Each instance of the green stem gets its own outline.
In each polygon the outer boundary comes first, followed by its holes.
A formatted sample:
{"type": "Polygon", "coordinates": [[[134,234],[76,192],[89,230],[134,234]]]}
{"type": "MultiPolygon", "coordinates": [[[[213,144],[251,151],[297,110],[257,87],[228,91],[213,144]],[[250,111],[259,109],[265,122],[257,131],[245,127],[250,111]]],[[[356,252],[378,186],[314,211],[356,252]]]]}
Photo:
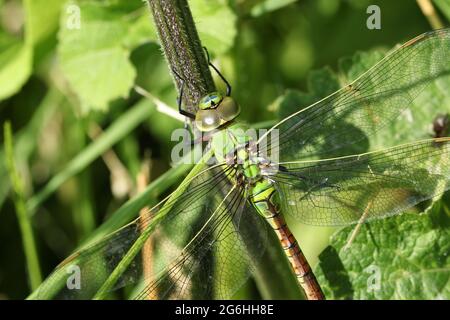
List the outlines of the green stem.
{"type": "Polygon", "coordinates": [[[21,231],[21,233],[26,260],[28,273],[30,281],[31,289],[34,290],[39,286],[42,281],[41,273],[31,223],[28,216],[25,202],[25,198],[23,185],[15,164],[13,144],[13,136],[10,121],[4,123],[4,144],[7,168],[12,188],[14,203],[17,217],[21,231]]]}
{"type": "MultiPolygon", "coordinates": [[[[21,163],[26,163],[37,146],[37,137],[43,128],[45,128],[55,111],[61,104],[64,100],[64,97],[56,88],[51,88],[43,100],[37,107],[31,119],[25,127],[16,133],[15,138],[15,153],[16,159],[20,160],[21,163]]],[[[3,181],[0,185],[0,210],[4,201],[10,190],[9,182],[7,178],[8,174],[6,167],[6,163],[3,150],[3,147],[0,151],[0,181],[3,181]]]]}

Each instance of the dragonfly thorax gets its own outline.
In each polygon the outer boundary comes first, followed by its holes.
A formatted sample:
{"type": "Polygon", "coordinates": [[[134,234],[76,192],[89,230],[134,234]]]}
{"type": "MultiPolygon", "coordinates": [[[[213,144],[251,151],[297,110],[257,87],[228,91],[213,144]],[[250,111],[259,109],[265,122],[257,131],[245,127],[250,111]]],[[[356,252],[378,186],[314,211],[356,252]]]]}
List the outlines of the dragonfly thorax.
{"type": "Polygon", "coordinates": [[[213,92],[208,94],[201,99],[198,106],[198,111],[195,118],[196,125],[199,130],[205,132],[211,131],[235,119],[240,114],[240,107],[232,97],[224,96],[217,92],[213,92]]]}
{"type": "Polygon", "coordinates": [[[262,179],[262,171],[260,167],[264,165],[264,161],[258,156],[257,149],[257,140],[251,128],[248,128],[245,124],[236,122],[225,128],[213,133],[210,146],[218,163],[224,163],[235,168],[236,176],[236,183],[240,185],[244,184],[250,187],[262,179]]]}

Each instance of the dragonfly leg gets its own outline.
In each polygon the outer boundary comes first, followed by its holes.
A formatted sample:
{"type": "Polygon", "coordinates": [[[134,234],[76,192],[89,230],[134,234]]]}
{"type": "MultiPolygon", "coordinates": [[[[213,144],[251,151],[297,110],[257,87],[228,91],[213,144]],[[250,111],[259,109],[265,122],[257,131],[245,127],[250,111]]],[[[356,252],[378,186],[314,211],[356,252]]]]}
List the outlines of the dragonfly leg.
{"type": "MultiPolygon", "coordinates": [[[[338,185],[329,184],[328,182],[328,178],[324,178],[321,182],[315,184],[308,188],[304,195],[302,195],[299,199],[299,201],[301,201],[305,199],[311,195],[313,191],[318,190],[325,187],[332,187],[338,189],[340,189],[340,186],[338,185]]],[[[314,204],[312,205],[316,207],[316,205],[313,199],[312,198],[308,199],[314,204]]]]}
{"type": "Polygon", "coordinates": [[[308,188],[307,193],[315,189],[318,189],[324,187],[330,187],[338,189],[342,189],[339,185],[333,184],[328,183],[329,178],[325,178],[323,179],[319,182],[313,180],[297,172],[291,172],[287,167],[280,165],[279,164],[278,169],[279,171],[284,173],[290,176],[296,177],[306,185],[306,181],[307,182],[314,185],[308,188]]]}
{"type": "Polygon", "coordinates": [[[173,69],[172,70],[173,74],[179,79],[181,83],[180,88],[180,92],[178,97],[177,98],[177,102],[179,113],[191,119],[195,119],[195,115],[185,110],[183,110],[182,105],[182,99],[184,91],[185,84],[185,80],[184,79],[178,72],[173,69]]]}
{"type": "MultiPolygon", "coordinates": [[[[201,143],[206,142],[210,143],[211,139],[211,136],[209,135],[203,135],[199,137],[194,139],[190,139],[189,142],[185,142],[185,145],[194,146],[201,143]]],[[[209,143],[207,147],[211,145],[209,143]]],[[[190,136],[193,137],[193,135],[190,136]]]]}
{"type": "Polygon", "coordinates": [[[230,84],[217,68],[211,63],[209,53],[206,47],[202,47],[205,51],[207,59],[208,64],[219,76],[226,85],[227,89],[226,95],[230,97],[231,93],[232,88],[230,84]]]}

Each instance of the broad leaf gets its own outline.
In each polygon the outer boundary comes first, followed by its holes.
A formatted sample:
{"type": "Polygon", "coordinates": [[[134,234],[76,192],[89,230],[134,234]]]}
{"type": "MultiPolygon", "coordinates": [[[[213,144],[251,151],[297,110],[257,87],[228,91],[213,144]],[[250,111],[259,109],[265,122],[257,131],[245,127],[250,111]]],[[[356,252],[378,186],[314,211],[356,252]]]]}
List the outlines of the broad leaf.
{"type": "Polygon", "coordinates": [[[0,33],[0,100],[7,98],[19,91],[20,89],[28,79],[32,71],[32,47],[23,42],[3,33],[0,33]]]}
{"type": "Polygon", "coordinates": [[[62,15],[59,37],[60,42],[59,49],[59,54],[62,70],[80,99],[83,111],[87,112],[91,109],[106,109],[110,101],[120,98],[126,98],[134,82],[136,71],[129,60],[130,50],[123,45],[126,41],[129,27],[126,15],[127,11],[113,6],[108,6],[103,3],[93,2],[80,2],[74,2],[79,6],[79,10],[69,11],[62,15]]]}
{"type": "Polygon", "coordinates": [[[0,100],[10,97],[19,91],[26,82],[32,73],[33,67],[33,50],[36,45],[47,38],[50,34],[56,30],[59,14],[63,0],[24,0],[25,28],[25,32],[24,39],[18,39],[0,31],[0,100]]]}
{"type": "Polygon", "coordinates": [[[56,31],[62,6],[66,0],[24,0],[26,15],[26,40],[32,44],[36,44],[43,40],[51,34],[56,31]]]}
{"type": "Polygon", "coordinates": [[[353,227],[348,227],[338,232],[332,237],[330,246],[325,249],[319,257],[320,262],[315,272],[322,287],[328,299],[450,299],[450,259],[448,255],[450,248],[450,218],[448,214],[448,209],[443,202],[437,202],[429,215],[408,214],[364,225],[348,250],[344,249],[353,227]]]}
{"type": "Polygon", "coordinates": [[[265,0],[261,2],[252,7],[251,11],[251,15],[255,17],[261,16],[262,15],[279,9],[289,5],[297,1],[298,0],[265,0]]]}
{"type": "Polygon", "coordinates": [[[198,29],[199,36],[204,45],[212,52],[218,55],[223,53],[230,49],[234,42],[234,39],[237,33],[236,26],[236,16],[226,4],[226,1],[222,0],[218,1],[202,0],[190,1],[190,6],[194,20],[198,29]]]}
{"type": "MultiPolygon", "coordinates": [[[[405,215],[378,221],[363,226],[361,233],[348,251],[342,250],[355,226],[347,227],[332,238],[331,245],[320,255],[319,281],[324,287],[327,298],[348,299],[407,299],[436,299],[449,297],[448,280],[450,275],[448,265],[448,218],[436,219],[428,216],[405,215]],[[367,281],[375,281],[377,276],[372,273],[380,269],[382,287],[377,291],[368,291],[367,281]],[[422,254],[417,258],[418,250],[422,254]],[[402,258],[396,258],[400,254],[402,258]]],[[[408,107],[398,118],[372,135],[368,135],[367,140],[346,149],[348,155],[397,145],[417,140],[430,138],[433,134],[432,125],[434,120],[438,115],[450,112],[450,101],[448,77],[434,80],[408,107]]],[[[357,53],[353,57],[342,59],[340,63],[339,82],[337,77],[327,69],[311,73],[308,80],[308,93],[289,91],[281,98],[277,100],[274,106],[279,109],[280,119],[321,99],[340,87],[349,83],[376,63],[384,56],[380,51],[365,53],[357,53]]],[[[341,122],[337,126],[353,124],[349,119],[348,124],[341,122]]],[[[415,211],[423,212],[426,207],[422,206],[415,211]]],[[[434,205],[439,207],[440,202],[434,205]]]]}

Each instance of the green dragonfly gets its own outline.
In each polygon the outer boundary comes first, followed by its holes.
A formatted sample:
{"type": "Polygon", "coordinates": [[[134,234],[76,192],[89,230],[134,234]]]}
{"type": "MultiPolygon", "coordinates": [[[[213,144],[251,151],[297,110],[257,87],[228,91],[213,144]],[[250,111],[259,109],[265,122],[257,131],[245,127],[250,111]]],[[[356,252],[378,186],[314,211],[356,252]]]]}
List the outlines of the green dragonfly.
{"type": "Polygon", "coordinates": [[[208,137],[208,152],[199,163],[174,192],[154,207],[142,212],[137,219],[97,242],[76,252],[57,267],[33,297],[73,298],[114,298],[118,288],[125,287],[130,290],[126,295],[139,299],[188,299],[231,298],[257,267],[265,250],[268,232],[275,232],[300,286],[308,299],[323,299],[324,295],[307,261],[283,217],[288,214],[303,223],[322,226],[337,226],[355,224],[399,214],[422,201],[438,196],[450,188],[450,137],[442,137],[419,141],[383,150],[346,156],[348,149],[362,143],[367,137],[396,119],[429,83],[450,84],[450,29],[422,34],[399,47],[350,84],[320,101],[287,117],[258,137],[247,134],[247,125],[236,121],[240,107],[230,95],[231,87],[227,84],[227,94],[211,93],[202,98],[195,115],[181,109],[183,114],[194,119],[195,126],[208,137]],[[79,270],[79,285],[71,286],[71,273],[66,269],[75,267],[79,270]],[[347,127],[339,124],[345,121],[359,129],[349,131],[347,127]]]}

